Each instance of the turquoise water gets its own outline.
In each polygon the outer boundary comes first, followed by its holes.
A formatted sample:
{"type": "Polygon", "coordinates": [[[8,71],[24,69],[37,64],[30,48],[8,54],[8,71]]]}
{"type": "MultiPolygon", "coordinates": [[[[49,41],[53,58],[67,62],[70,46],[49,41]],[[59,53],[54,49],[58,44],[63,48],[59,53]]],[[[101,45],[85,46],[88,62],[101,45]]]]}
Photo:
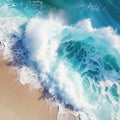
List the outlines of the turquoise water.
{"type": "Polygon", "coordinates": [[[60,105],[64,105],[65,107],[74,111],[76,115],[79,115],[82,120],[119,120],[120,116],[120,34],[120,15],[119,10],[120,2],[117,0],[90,0],[70,0],[72,1],[67,0],[63,1],[64,0],[25,0],[2,0],[0,3],[0,40],[3,51],[4,57],[10,60],[12,66],[18,68],[20,80],[21,84],[25,84],[29,83],[33,87],[38,88],[40,83],[44,88],[45,93],[44,97],[47,99],[51,99],[60,105]]]}

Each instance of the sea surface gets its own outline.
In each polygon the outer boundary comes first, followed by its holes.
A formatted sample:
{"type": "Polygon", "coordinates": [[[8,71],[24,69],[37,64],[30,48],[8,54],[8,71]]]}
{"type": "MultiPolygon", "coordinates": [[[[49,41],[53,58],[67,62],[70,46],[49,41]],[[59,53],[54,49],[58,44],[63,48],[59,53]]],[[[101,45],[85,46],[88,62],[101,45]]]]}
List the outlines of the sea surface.
{"type": "MultiPolygon", "coordinates": [[[[79,116],[80,120],[120,120],[120,0],[0,0],[0,48],[3,52],[4,58],[10,60],[10,65],[14,67],[18,70],[19,76],[19,80],[21,84],[28,84],[34,88],[39,88],[42,86],[44,89],[44,99],[50,99],[58,104],[58,106],[63,106],[69,109],[74,112],[74,115],[79,116]]],[[[60,119],[58,116],[58,120],[64,120],[64,118],[60,119]]]]}

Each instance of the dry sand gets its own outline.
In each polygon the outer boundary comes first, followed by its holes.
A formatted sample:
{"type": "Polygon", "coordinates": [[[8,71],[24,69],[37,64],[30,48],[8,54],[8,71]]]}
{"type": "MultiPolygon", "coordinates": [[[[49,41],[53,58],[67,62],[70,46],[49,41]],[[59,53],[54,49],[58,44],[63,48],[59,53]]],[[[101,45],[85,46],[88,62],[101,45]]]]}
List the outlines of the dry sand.
{"type": "MultiPolygon", "coordinates": [[[[58,107],[53,107],[54,104],[52,102],[41,99],[39,101],[39,98],[41,95],[43,93],[38,90],[34,90],[30,91],[29,86],[25,85],[24,86],[19,83],[17,79],[17,72],[12,68],[7,65],[8,64],[7,61],[3,60],[1,56],[0,57],[0,120],[57,120],[58,107]]],[[[75,118],[71,115],[69,115],[69,120],[75,120],[75,118]]]]}

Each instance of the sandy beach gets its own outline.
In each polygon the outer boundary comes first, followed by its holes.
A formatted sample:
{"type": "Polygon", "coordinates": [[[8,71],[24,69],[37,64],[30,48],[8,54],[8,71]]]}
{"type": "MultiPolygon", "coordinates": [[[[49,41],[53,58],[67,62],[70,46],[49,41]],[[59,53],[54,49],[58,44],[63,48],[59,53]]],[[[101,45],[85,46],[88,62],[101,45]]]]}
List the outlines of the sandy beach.
{"type": "MultiPolygon", "coordinates": [[[[15,70],[9,66],[8,67],[8,62],[2,59],[2,57],[0,54],[0,120],[57,120],[58,107],[55,107],[53,103],[47,100],[39,99],[39,98],[42,94],[43,93],[39,91],[41,90],[30,90],[28,85],[21,85],[17,79],[17,74],[16,70],[15,70]]],[[[72,116],[74,115],[69,115],[69,120],[74,120],[76,119],[72,116]]]]}

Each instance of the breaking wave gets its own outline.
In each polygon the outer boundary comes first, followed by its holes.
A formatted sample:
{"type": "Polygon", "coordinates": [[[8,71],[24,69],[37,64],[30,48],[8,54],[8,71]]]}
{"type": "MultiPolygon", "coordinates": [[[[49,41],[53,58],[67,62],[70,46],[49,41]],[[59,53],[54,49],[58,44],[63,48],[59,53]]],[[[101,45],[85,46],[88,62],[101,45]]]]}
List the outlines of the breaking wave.
{"type": "MultiPolygon", "coordinates": [[[[63,105],[67,108],[75,112],[74,114],[77,116],[79,115],[82,120],[118,120],[120,117],[120,41],[119,30],[113,29],[117,25],[112,26],[112,24],[99,26],[95,25],[94,20],[91,16],[83,18],[77,17],[72,20],[72,17],[69,22],[66,15],[69,11],[69,6],[64,8],[62,1],[59,7],[58,3],[40,2],[40,6],[35,8],[33,7],[27,6],[27,10],[26,15],[21,8],[17,6],[15,1],[9,1],[9,4],[5,4],[6,2],[5,0],[3,5],[1,2],[0,13],[1,13],[0,18],[0,47],[3,51],[4,57],[10,60],[10,64],[18,69],[19,76],[19,80],[21,84],[30,84],[31,87],[38,88],[43,87],[45,92],[45,98],[50,99],[57,102],[59,105],[63,105]],[[53,10],[48,4],[56,6],[53,10]],[[56,10],[59,8],[61,10],[56,10]]],[[[99,11],[100,7],[95,7],[95,10],[93,10],[92,2],[90,7],[92,11],[99,11]]],[[[23,7],[27,4],[23,2],[23,7]]],[[[77,8],[73,10],[79,11],[77,8]]],[[[66,4],[71,5],[71,3],[67,4],[69,3],[66,4]]],[[[96,17],[94,14],[94,18],[96,17]]]]}

